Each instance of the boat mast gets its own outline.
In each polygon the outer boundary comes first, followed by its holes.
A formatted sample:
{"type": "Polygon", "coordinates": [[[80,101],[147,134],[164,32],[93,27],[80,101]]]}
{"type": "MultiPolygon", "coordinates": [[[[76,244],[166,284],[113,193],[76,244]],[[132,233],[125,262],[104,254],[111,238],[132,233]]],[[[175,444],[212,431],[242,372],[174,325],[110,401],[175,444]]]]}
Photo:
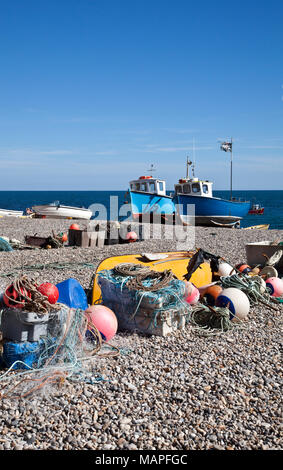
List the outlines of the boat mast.
{"type": "Polygon", "coordinates": [[[232,137],[231,139],[231,153],[230,151],[231,155],[230,168],[230,199],[232,202],[232,174],[233,176],[232,169],[232,163],[233,159],[232,156],[233,154],[232,145],[233,147],[232,142],[232,137]]]}
{"type": "MultiPolygon", "coordinates": [[[[189,179],[189,166],[193,165],[193,163],[190,159],[189,161],[189,157],[187,156],[186,174],[186,179],[189,179]]],[[[194,175],[194,166],[192,169],[193,173],[193,177],[194,175]]]]}

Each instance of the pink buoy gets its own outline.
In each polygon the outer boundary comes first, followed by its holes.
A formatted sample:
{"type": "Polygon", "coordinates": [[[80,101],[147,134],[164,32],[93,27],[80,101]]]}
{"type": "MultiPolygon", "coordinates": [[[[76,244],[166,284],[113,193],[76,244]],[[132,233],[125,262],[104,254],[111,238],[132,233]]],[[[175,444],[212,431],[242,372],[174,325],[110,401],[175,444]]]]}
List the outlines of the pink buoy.
{"type": "Polygon", "coordinates": [[[127,233],[126,238],[129,242],[135,242],[137,240],[137,236],[136,232],[132,231],[131,231],[127,233]]]}
{"type": "Polygon", "coordinates": [[[118,327],[118,323],[117,318],[113,311],[107,307],[103,305],[92,305],[85,310],[85,314],[88,320],[88,329],[91,329],[93,325],[97,328],[101,335],[103,340],[107,342],[111,340],[115,335],[117,331],[118,327]]]}
{"type": "Polygon", "coordinates": [[[275,277],[271,277],[266,280],[266,284],[267,288],[269,288],[271,292],[270,295],[275,297],[279,297],[283,295],[283,280],[279,278],[275,277]]]}
{"type": "Polygon", "coordinates": [[[198,289],[192,283],[185,281],[186,285],[185,294],[185,298],[186,302],[192,305],[194,305],[198,302],[200,297],[200,293],[198,289]]]}

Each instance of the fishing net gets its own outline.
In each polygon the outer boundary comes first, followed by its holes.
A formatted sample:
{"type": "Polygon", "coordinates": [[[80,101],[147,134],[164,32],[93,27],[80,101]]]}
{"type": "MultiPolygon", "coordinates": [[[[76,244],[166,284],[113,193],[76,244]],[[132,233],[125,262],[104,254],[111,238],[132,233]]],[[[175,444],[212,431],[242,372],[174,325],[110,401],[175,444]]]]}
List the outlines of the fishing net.
{"type": "MultiPolygon", "coordinates": [[[[118,348],[109,344],[104,345],[101,335],[89,317],[86,317],[84,310],[70,308],[60,303],[50,304],[45,296],[36,290],[34,283],[23,275],[11,284],[19,295],[18,303],[24,300],[24,309],[13,308],[1,310],[0,318],[4,339],[2,339],[1,367],[6,370],[0,377],[1,389],[0,398],[23,398],[45,389],[47,385],[63,384],[66,380],[75,381],[79,380],[90,383],[90,374],[86,366],[87,362],[98,356],[111,356],[120,354],[118,348]],[[17,333],[23,337],[26,329],[31,330],[34,336],[39,323],[33,324],[30,320],[32,314],[36,314],[40,319],[45,321],[45,328],[44,332],[37,341],[21,341],[11,340],[12,336],[5,336],[4,331],[11,332],[17,338],[17,333]],[[12,327],[3,322],[3,318],[11,315],[12,327]]],[[[11,302],[16,299],[10,298],[11,302]]]]}
{"type": "Polygon", "coordinates": [[[121,264],[110,270],[104,270],[99,273],[98,277],[98,281],[101,291],[101,300],[103,304],[114,311],[118,318],[119,324],[119,328],[123,329],[132,330],[136,329],[143,332],[153,334],[165,324],[169,327],[179,328],[189,321],[189,317],[191,309],[189,304],[184,299],[186,286],[184,282],[177,279],[175,275],[169,270],[158,272],[142,265],[129,263],[130,264],[121,264]]]}
{"type": "Polygon", "coordinates": [[[49,385],[62,385],[66,380],[93,383],[101,379],[100,373],[96,379],[86,366],[87,362],[97,357],[105,357],[118,355],[120,350],[112,345],[107,344],[105,348],[100,334],[95,325],[91,324],[82,310],[63,307],[58,313],[53,325],[46,336],[41,338],[39,342],[31,348],[32,343],[21,343],[21,354],[19,354],[19,344],[9,342],[5,351],[6,342],[3,346],[4,351],[3,356],[7,364],[11,363],[10,367],[0,376],[1,387],[0,398],[24,398],[34,393],[38,393],[49,385]],[[91,339],[87,339],[86,332],[91,333],[91,339]]]}

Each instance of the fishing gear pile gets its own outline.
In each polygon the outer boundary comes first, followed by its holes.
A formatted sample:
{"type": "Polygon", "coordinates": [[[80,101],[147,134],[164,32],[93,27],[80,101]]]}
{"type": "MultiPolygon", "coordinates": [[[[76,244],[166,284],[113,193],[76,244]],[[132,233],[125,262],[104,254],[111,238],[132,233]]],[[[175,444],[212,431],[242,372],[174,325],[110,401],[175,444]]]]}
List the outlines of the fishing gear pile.
{"type": "MultiPolygon", "coordinates": [[[[1,368],[6,370],[0,377],[1,387],[0,398],[23,398],[42,390],[48,385],[61,384],[67,380],[89,380],[89,373],[84,367],[85,362],[91,360],[102,349],[103,341],[100,332],[83,310],[78,308],[70,308],[66,305],[57,302],[56,287],[49,283],[44,283],[39,286],[33,281],[25,276],[21,276],[8,286],[4,294],[4,307],[1,312],[2,352],[0,358],[1,368]]],[[[120,350],[110,345],[111,351],[102,355],[118,355],[120,350]]]]}
{"type": "Polygon", "coordinates": [[[102,304],[114,311],[119,321],[119,328],[129,330],[137,330],[145,333],[163,335],[170,329],[180,328],[188,322],[191,309],[190,305],[184,299],[186,287],[185,283],[177,278],[170,270],[159,272],[153,270],[148,267],[132,263],[123,263],[110,270],[104,270],[99,273],[98,277],[98,281],[101,291],[101,298],[102,304]]]}

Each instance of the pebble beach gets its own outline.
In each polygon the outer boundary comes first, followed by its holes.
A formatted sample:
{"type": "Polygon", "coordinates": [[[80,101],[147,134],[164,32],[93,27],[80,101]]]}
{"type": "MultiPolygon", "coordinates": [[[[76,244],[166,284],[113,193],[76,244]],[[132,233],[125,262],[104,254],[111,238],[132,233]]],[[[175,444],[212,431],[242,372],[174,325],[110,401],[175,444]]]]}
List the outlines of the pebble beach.
{"type": "MultiPolygon", "coordinates": [[[[0,399],[0,450],[208,450],[278,450],[282,448],[282,404],[281,399],[282,365],[281,359],[282,307],[275,312],[262,304],[251,308],[245,328],[209,337],[198,336],[190,325],[165,337],[153,336],[119,331],[110,343],[122,351],[115,357],[94,357],[88,367],[103,379],[93,384],[82,382],[73,383],[67,380],[58,388],[50,387],[35,395],[17,400],[0,399]]],[[[75,265],[65,269],[47,269],[32,273],[43,282],[57,283],[71,277],[77,279],[88,293],[94,272],[103,258],[129,253],[172,251],[177,250],[175,240],[158,239],[96,248],[65,247],[56,249],[15,250],[11,252],[0,252],[0,276],[25,265],[57,263],[86,263],[85,267],[75,265]],[[95,268],[87,267],[91,263],[95,268]]],[[[233,265],[246,261],[245,245],[249,242],[283,240],[283,232],[276,230],[242,230],[207,227],[195,227],[195,246],[211,253],[222,256],[233,265]]],[[[70,220],[2,218],[0,222],[0,235],[24,241],[25,235],[49,236],[53,232],[68,231],[70,220]]],[[[0,278],[0,292],[4,291],[12,277],[0,278]]]]}

